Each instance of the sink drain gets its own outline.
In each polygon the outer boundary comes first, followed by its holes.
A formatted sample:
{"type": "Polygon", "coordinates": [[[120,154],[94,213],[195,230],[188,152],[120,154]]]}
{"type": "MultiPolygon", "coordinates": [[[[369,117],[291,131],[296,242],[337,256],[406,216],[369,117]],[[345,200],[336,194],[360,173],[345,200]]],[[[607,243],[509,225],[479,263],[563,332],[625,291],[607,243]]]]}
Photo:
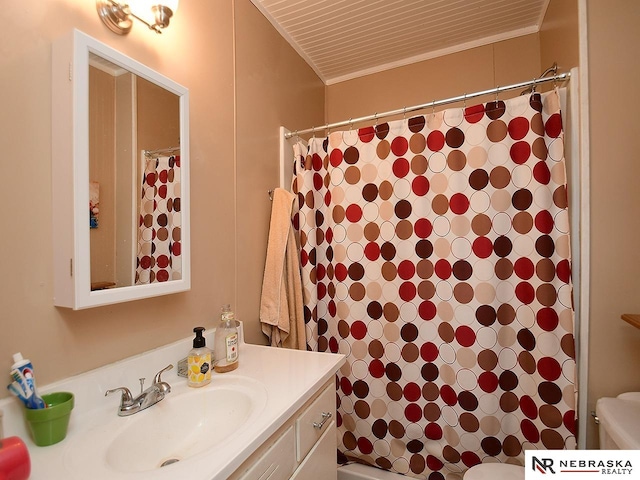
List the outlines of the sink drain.
{"type": "Polygon", "coordinates": [[[160,466],[160,467],[164,467],[178,462],[180,461],[180,459],[174,458],[164,461],[160,466]]]}

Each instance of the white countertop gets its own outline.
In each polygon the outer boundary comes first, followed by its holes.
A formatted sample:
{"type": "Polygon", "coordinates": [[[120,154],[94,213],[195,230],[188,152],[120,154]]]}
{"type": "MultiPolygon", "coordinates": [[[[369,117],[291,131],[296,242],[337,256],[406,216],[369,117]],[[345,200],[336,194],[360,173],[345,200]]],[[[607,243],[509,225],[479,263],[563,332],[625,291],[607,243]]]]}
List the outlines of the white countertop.
{"type": "MultiPolygon", "coordinates": [[[[186,379],[177,376],[177,362],[186,356],[191,346],[191,338],[180,341],[38,389],[41,394],[56,391],[72,391],[75,396],[75,407],[72,413],[67,436],[61,443],[41,448],[32,442],[23,420],[21,403],[14,398],[0,400],[0,408],[4,413],[4,437],[18,436],[24,440],[29,449],[32,465],[32,480],[83,479],[157,479],[224,480],[234,471],[326,382],[332,377],[344,361],[344,355],[298,351],[245,344],[241,344],[238,370],[223,374],[212,373],[212,384],[193,390],[186,385],[186,379]],[[100,426],[104,423],[127,422],[155,409],[169,409],[172,398],[196,390],[204,392],[236,381],[258,385],[266,391],[266,401],[258,414],[213,449],[167,467],[140,472],[124,472],[93,463],[89,472],[78,455],[80,450],[92,446],[78,445],[78,439],[91,438],[101,443],[100,426]],[[147,377],[147,387],[154,375],[171,362],[175,368],[162,374],[162,379],[172,386],[172,391],[162,401],[146,410],[127,417],[117,417],[120,395],[105,397],[105,390],[122,386],[130,388],[134,395],[139,391],[139,377],[147,377]],[[90,429],[94,430],[93,437],[86,435],[90,429]]],[[[111,440],[108,431],[104,436],[104,443],[111,440]]]]}

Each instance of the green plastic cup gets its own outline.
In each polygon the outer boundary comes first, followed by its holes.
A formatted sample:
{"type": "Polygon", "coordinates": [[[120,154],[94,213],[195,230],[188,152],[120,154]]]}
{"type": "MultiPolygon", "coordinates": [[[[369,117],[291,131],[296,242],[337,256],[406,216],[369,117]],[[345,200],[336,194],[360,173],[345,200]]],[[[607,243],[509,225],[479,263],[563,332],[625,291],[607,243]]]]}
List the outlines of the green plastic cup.
{"type": "Polygon", "coordinates": [[[47,446],[55,444],[61,441],[66,437],[71,411],[74,406],[74,395],[69,392],[56,392],[54,393],[41,395],[48,408],[38,409],[32,409],[24,408],[24,414],[34,443],[39,446],[47,446]]]}

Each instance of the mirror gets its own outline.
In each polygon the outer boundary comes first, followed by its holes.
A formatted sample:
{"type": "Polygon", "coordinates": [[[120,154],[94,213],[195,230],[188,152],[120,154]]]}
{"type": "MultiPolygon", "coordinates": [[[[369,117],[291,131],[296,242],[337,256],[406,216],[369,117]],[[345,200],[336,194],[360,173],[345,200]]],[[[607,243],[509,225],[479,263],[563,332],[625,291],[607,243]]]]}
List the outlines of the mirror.
{"type": "Polygon", "coordinates": [[[54,238],[54,305],[78,309],[133,300],[188,290],[190,286],[189,207],[188,89],[75,29],[72,34],[54,43],[52,69],[53,98],[52,111],[54,238]]]}
{"type": "Polygon", "coordinates": [[[180,253],[181,232],[179,187],[180,135],[179,96],[172,92],[90,52],[89,59],[89,110],[90,254],[91,290],[137,285],[181,278],[181,257],[180,253]]]}

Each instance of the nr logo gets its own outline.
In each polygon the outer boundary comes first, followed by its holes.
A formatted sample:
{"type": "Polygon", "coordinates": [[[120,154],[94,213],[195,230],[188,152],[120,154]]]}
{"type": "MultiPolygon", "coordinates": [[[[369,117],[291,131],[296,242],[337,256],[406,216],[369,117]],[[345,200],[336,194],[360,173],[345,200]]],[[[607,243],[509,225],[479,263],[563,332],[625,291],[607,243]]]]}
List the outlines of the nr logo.
{"type": "Polygon", "coordinates": [[[539,472],[546,475],[549,471],[551,474],[555,474],[553,467],[553,459],[547,458],[537,458],[536,456],[532,456],[532,469],[539,472]]]}

